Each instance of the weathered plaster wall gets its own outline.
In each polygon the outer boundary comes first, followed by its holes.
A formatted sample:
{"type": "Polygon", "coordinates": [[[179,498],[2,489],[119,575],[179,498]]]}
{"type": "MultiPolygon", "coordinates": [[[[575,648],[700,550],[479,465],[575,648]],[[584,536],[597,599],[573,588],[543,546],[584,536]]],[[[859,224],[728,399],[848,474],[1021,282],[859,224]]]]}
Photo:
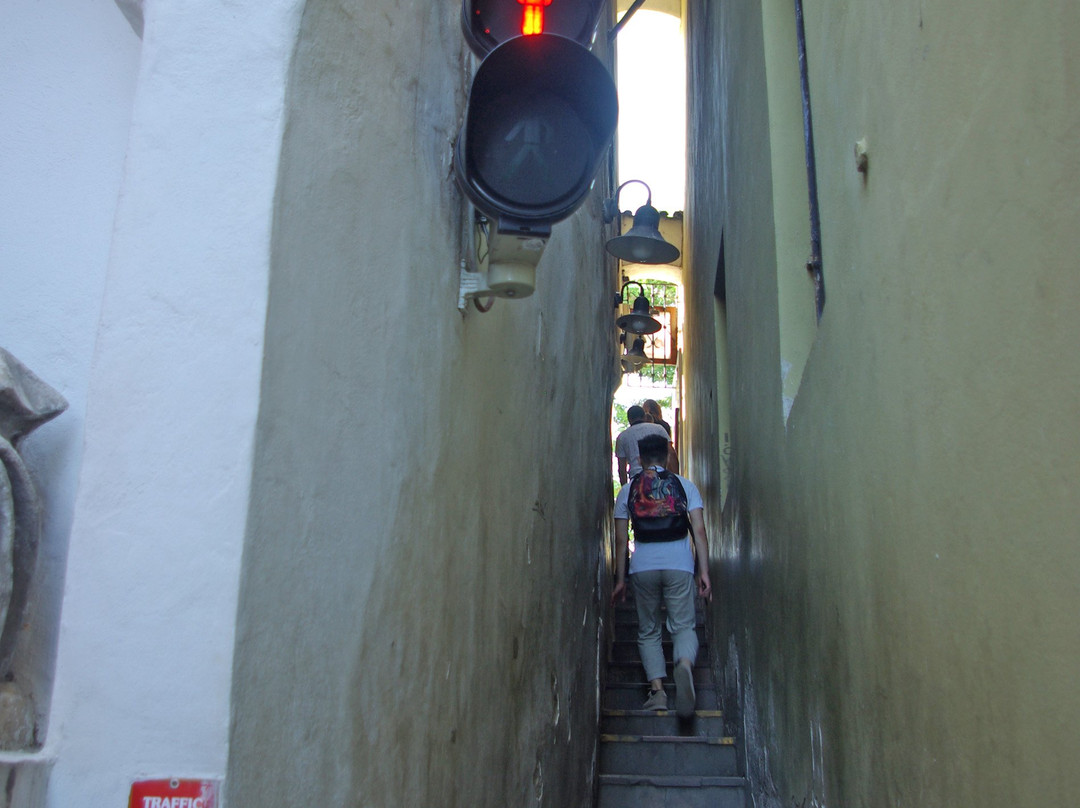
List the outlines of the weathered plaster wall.
{"type": "MultiPolygon", "coordinates": [[[[721,226],[726,249],[728,345],[735,480],[717,559],[725,592],[716,630],[743,692],[753,775],[763,805],[1044,805],[1070,802],[1079,784],[1072,759],[1080,734],[1080,690],[1076,687],[1080,498],[1079,318],[1080,284],[1075,268],[1080,181],[1077,37],[1080,11],[1074,4],[876,2],[808,4],[806,20],[820,189],[827,305],[786,430],[781,416],[771,189],[761,11],[756,2],[688,3],[692,45],[691,188],[687,214],[690,285],[700,293],[713,269],[721,226]],[[854,170],[853,145],[861,137],[870,145],[867,177],[854,170]]],[[[712,382],[711,354],[699,344],[713,302],[688,293],[690,416],[704,408],[712,382]]],[[[697,429],[690,454],[707,458],[719,436],[697,429]]]]}
{"type": "Polygon", "coordinates": [[[30,609],[16,659],[16,679],[33,693],[38,713],[38,742],[46,737],[66,557],[81,459],[87,390],[130,120],[140,44],[118,10],[111,3],[89,4],[70,0],[45,4],[15,0],[0,5],[0,175],[0,343],[65,396],[71,406],[60,418],[42,427],[22,444],[22,454],[31,470],[44,506],[44,531],[30,609]]]}
{"type": "Polygon", "coordinates": [[[571,220],[558,225],[537,273],[536,295],[461,316],[456,307],[464,205],[452,177],[450,158],[467,87],[457,5],[416,0],[313,0],[307,6],[289,88],[289,111],[278,192],[261,403],[238,621],[228,794],[232,806],[300,805],[589,806],[596,719],[597,568],[608,519],[609,464],[608,413],[614,376],[609,277],[604,269],[598,195],[571,220]]]}
{"type": "MultiPolygon", "coordinates": [[[[116,207],[87,396],[84,457],[74,509],[51,723],[44,754],[56,760],[48,796],[49,806],[124,805],[132,780],[148,777],[221,777],[225,774],[234,632],[241,551],[248,506],[262,355],[274,193],[281,140],[286,69],[294,46],[300,7],[289,0],[230,3],[196,0],[182,4],[148,2],[122,185],[116,207]]],[[[134,37],[119,11],[109,5],[120,27],[134,37]]]]}

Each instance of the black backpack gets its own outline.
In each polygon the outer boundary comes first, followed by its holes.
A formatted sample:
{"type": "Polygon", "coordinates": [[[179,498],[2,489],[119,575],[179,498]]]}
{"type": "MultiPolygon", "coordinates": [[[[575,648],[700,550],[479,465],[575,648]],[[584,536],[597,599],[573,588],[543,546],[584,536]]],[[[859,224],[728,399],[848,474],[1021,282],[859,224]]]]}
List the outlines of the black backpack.
{"type": "Polygon", "coordinates": [[[664,542],[682,539],[689,533],[690,525],[687,509],[687,497],[683,486],[676,475],[667,470],[644,469],[631,480],[627,503],[636,542],[664,542]]]}

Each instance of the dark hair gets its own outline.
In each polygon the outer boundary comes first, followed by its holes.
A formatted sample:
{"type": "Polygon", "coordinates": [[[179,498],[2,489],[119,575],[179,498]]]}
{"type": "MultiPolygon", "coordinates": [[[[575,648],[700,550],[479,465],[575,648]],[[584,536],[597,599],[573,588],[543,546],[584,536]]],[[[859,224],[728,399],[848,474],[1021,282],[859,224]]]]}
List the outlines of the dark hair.
{"type": "Polygon", "coordinates": [[[641,466],[651,464],[663,464],[667,460],[669,444],[668,440],[664,437],[659,435],[649,435],[642,438],[638,441],[638,447],[641,466]]]}
{"type": "Polygon", "coordinates": [[[644,420],[646,414],[643,408],[638,405],[633,405],[627,409],[627,418],[629,423],[633,424],[644,420]]]}

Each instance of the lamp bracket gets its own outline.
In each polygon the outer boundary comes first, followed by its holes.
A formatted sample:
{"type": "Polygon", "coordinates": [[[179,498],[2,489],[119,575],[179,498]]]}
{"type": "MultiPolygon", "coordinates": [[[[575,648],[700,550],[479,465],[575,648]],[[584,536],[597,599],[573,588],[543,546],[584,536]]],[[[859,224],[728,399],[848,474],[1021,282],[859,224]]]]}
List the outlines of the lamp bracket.
{"type": "Polygon", "coordinates": [[[487,297],[494,295],[488,287],[487,271],[468,271],[466,262],[463,258],[460,265],[458,308],[463,314],[467,309],[469,300],[476,298],[487,297]]]}
{"type": "Polygon", "coordinates": [[[616,297],[616,301],[615,305],[617,308],[620,304],[625,302],[625,291],[627,287],[633,285],[638,287],[640,296],[645,296],[645,290],[642,284],[637,281],[626,281],[622,286],[619,293],[616,297]]]}
{"type": "Polygon", "coordinates": [[[626,181],[619,185],[613,198],[604,200],[602,209],[603,219],[605,223],[609,223],[615,220],[619,215],[618,199],[621,192],[626,186],[633,183],[637,183],[642,185],[646,188],[647,194],[646,206],[651,206],[651,188],[644,181],[636,179],[632,179],[626,181]]]}

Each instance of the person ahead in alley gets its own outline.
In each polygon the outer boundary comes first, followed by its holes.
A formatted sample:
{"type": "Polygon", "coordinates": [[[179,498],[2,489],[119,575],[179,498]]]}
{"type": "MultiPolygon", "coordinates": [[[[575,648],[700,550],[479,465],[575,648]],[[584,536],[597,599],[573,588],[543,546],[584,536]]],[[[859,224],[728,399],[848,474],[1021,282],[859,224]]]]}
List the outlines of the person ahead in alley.
{"type": "Polygon", "coordinates": [[[666,605],[668,630],[672,637],[677,714],[685,719],[693,714],[696,698],[693,680],[693,667],[699,646],[695,626],[695,592],[707,600],[711,599],[711,584],[708,571],[708,547],[701,494],[690,480],[663,469],[669,446],[666,436],[649,435],[638,442],[642,471],[620,489],[615,505],[616,551],[616,574],[612,602],[625,600],[629,527],[632,522],[636,546],[629,564],[638,617],[638,649],[651,688],[644,709],[667,710],[667,696],[663,686],[665,662],[661,641],[660,604],[666,605]]]}
{"type": "Polygon", "coordinates": [[[678,474],[680,470],[679,458],[673,442],[672,443],[673,435],[671,426],[662,416],[662,410],[658,402],[652,399],[645,399],[641,405],[648,419],[657,424],[661,425],[667,433],[669,440],[669,451],[666,463],[664,464],[667,469],[678,474]]]}
{"type": "Polygon", "coordinates": [[[670,425],[662,416],[662,409],[657,401],[652,399],[646,399],[641,404],[643,410],[651,421],[662,426],[668,434],[670,440],[672,437],[672,430],[670,425]]]}
{"type": "Polygon", "coordinates": [[[644,409],[638,405],[633,405],[627,409],[628,428],[622,431],[615,440],[615,451],[619,480],[622,485],[627,484],[628,480],[640,471],[641,466],[638,455],[638,442],[643,438],[649,435],[658,435],[667,439],[668,435],[663,426],[649,422],[644,409]]]}

